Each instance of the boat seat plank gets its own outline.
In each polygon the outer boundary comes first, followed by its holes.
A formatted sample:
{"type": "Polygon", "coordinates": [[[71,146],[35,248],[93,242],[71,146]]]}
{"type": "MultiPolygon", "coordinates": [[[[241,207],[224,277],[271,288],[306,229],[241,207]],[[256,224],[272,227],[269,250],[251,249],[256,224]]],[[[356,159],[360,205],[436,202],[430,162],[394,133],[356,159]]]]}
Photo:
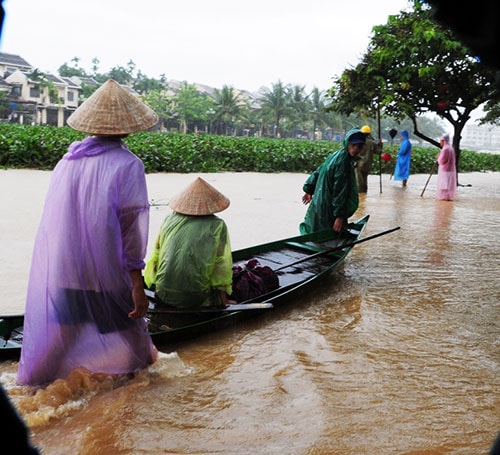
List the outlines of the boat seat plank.
{"type": "Polygon", "coordinates": [[[288,242],[287,242],[286,243],[286,244],[293,247],[315,252],[319,252],[325,250],[322,247],[311,243],[288,242]]]}
{"type": "Polygon", "coordinates": [[[22,344],[21,341],[17,341],[10,339],[6,340],[4,337],[0,336],[0,347],[3,349],[20,349],[22,344]]]}
{"type": "Polygon", "coordinates": [[[301,270],[299,271],[295,271],[295,273],[285,272],[278,272],[279,281],[280,283],[280,287],[284,287],[293,284],[297,284],[310,278],[315,275],[308,270],[301,270]]]}
{"type": "Polygon", "coordinates": [[[325,242],[322,244],[325,249],[340,247],[342,244],[351,242],[347,239],[348,240],[344,239],[340,241],[337,239],[333,240],[332,240],[325,242]]]}
{"type": "Polygon", "coordinates": [[[283,249],[278,251],[271,251],[259,254],[254,255],[253,257],[258,260],[260,264],[269,266],[272,268],[276,268],[284,264],[293,262],[309,255],[310,254],[303,251],[299,251],[291,249],[283,249]]]}
{"type": "Polygon", "coordinates": [[[342,245],[342,243],[348,243],[348,240],[344,239],[333,239],[319,244],[310,242],[311,243],[290,242],[286,242],[287,245],[297,248],[315,253],[318,253],[329,249],[338,247],[342,245]]]}

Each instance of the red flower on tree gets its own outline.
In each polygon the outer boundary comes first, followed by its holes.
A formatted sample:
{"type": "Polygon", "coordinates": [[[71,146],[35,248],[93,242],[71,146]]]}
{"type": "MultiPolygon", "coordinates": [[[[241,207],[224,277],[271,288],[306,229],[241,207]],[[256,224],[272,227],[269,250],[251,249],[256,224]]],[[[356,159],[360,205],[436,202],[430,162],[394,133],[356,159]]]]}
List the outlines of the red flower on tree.
{"type": "Polygon", "coordinates": [[[448,102],[446,101],[441,101],[437,102],[437,107],[439,110],[443,110],[443,111],[447,109],[448,107],[448,102]]]}

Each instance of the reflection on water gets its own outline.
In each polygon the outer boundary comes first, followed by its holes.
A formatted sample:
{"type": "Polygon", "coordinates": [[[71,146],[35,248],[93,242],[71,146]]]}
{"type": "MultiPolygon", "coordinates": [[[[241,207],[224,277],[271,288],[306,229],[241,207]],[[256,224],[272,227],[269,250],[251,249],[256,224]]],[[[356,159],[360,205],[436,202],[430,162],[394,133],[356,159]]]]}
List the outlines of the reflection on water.
{"type": "MultiPolygon", "coordinates": [[[[82,374],[38,392],[15,385],[16,361],[0,364],[0,379],[33,429],[34,441],[49,454],[210,454],[398,454],[455,455],[486,454],[500,428],[499,276],[500,249],[497,234],[500,209],[497,174],[465,174],[460,180],[473,186],[459,188],[456,201],[435,201],[435,182],[431,180],[423,198],[420,194],[428,176],[411,176],[405,191],[385,176],[382,194],[375,175],[367,195],[363,195],[357,217],[370,213],[366,236],[400,225],[400,230],[356,246],[341,269],[313,292],[296,299],[290,306],[222,332],[177,347],[163,347],[165,354],[157,365],[131,379],[82,374]]],[[[207,179],[230,197],[232,210],[221,214],[229,223],[234,248],[241,248],[259,234],[264,241],[296,234],[305,209],[300,203],[302,175],[210,174],[207,179]]],[[[190,181],[190,176],[149,176],[148,184],[154,198],[166,197],[172,189],[190,181]]],[[[153,232],[165,214],[165,210],[152,213],[153,232]]]]}

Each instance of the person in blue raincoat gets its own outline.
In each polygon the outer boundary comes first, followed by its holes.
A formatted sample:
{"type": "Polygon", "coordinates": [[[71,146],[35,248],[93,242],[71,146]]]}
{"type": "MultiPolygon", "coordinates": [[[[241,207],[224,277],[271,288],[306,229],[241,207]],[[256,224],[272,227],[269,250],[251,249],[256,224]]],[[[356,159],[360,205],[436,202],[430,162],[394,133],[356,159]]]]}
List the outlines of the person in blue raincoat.
{"type": "Polygon", "coordinates": [[[346,227],[348,219],[358,209],[359,199],[354,167],[356,159],[365,143],[366,137],[359,128],[353,128],[345,135],[342,148],[330,155],[308,178],[303,186],[304,195],[301,200],[305,205],[309,205],[304,220],[299,227],[300,233],[304,234],[327,229],[332,229],[336,232],[340,232],[346,227]]]}
{"type": "Polygon", "coordinates": [[[397,160],[394,172],[394,181],[402,181],[402,186],[405,187],[410,174],[410,165],[411,161],[412,145],[409,139],[408,131],[402,130],[400,134],[400,139],[401,141],[397,156],[397,160]]]}

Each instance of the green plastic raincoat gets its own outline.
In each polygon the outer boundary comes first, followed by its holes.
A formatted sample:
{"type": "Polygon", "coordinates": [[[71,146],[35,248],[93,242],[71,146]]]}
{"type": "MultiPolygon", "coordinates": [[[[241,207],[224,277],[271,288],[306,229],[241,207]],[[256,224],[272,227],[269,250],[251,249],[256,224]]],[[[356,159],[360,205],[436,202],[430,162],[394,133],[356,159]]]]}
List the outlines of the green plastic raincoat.
{"type": "Polygon", "coordinates": [[[343,139],[343,146],[327,158],[307,179],[303,187],[303,191],[313,196],[306,213],[304,220],[299,227],[300,233],[304,234],[327,229],[332,229],[335,218],[340,217],[349,218],[358,209],[359,199],[354,170],[355,159],[347,152],[349,139],[354,133],[361,132],[358,128],[350,130],[343,139]]]}
{"type": "Polygon", "coordinates": [[[144,277],[147,287],[155,286],[155,292],[164,303],[177,307],[192,308],[203,306],[222,306],[218,290],[224,291],[228,294],[232,294],[232,255],[227,226],[223,220],[214,215],[198,216],[191,216],[174,212],[163,220],[151,259],[147,262],[144,277]]]}

